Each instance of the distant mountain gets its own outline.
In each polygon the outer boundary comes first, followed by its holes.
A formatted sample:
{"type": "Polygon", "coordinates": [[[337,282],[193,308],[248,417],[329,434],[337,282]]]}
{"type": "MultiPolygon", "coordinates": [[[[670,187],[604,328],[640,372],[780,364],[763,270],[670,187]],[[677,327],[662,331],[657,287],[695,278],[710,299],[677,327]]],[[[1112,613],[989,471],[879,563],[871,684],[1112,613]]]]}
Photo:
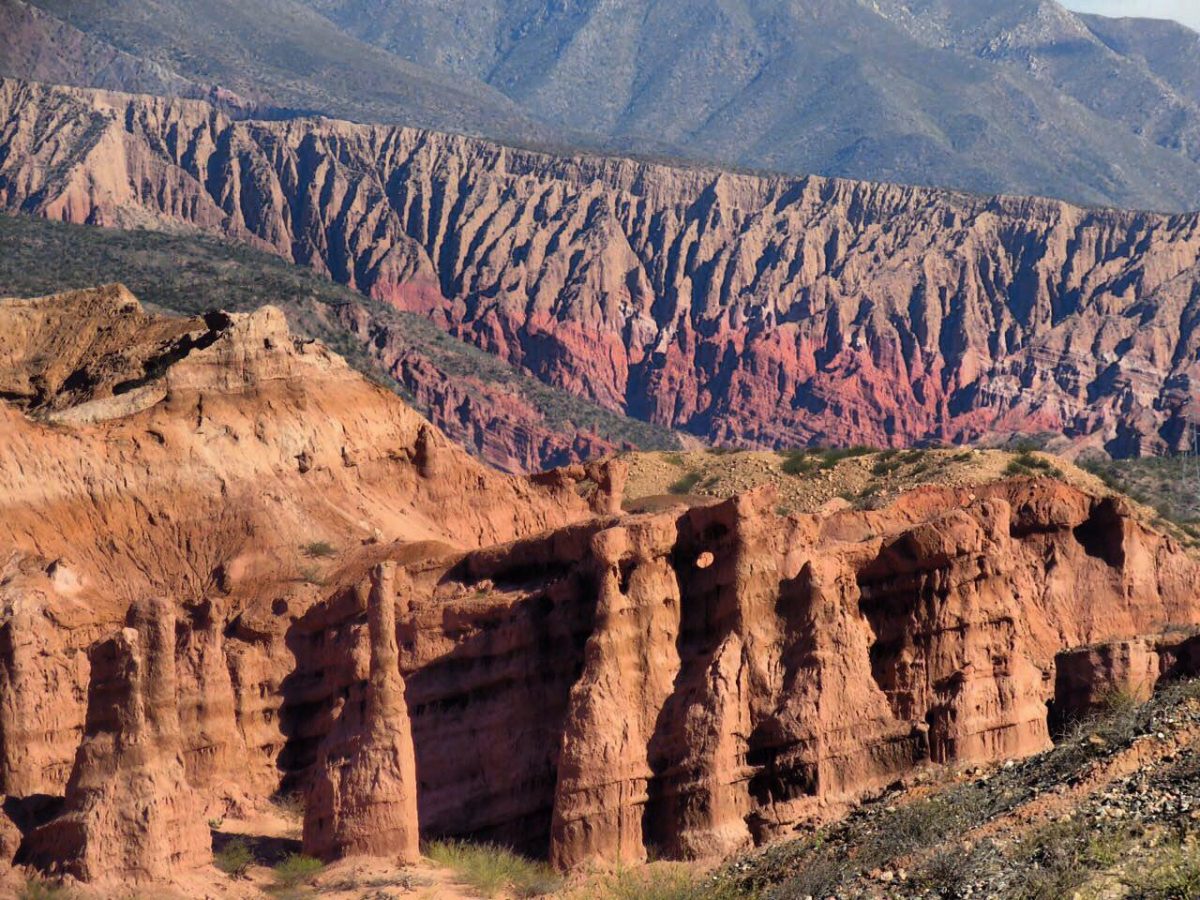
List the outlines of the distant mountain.
{"type": "Polygon", "coordinates": [[[1077,202],[1175,210],[1200,208],[1200,95],[1196,90],[1200,36],[1178,25],[1141,20],[1115,21],[1071,13],[1053,0],[541,0],[304,0],[348,32],[425,66],[488,82],[545,122],[608,139],[623,150],[651,150],[666,144],[691,157],[772,170],[1066,198],[1077,202]]]}
{"type": "Polygon", "coordinates": [[[229,96],[268,111],[272,108],[454,131],[540,147],[585,146],[609,152],[681,158],[756,169],[1062,198],[1079,203],[1180,211],[1200,208],[1200,35],[1168,21],[1110,19],[1072,13],[1049,0],[375,0],[0,0],[0,74],[25,79],[188,96],[229,96]]]}
{"type": "Polygon", "coordinates": [[[298,112],[329,114],[360,121],[396,122],[531,141],[549,141],[561,132],[539,126],[513,102],[486,84],[454,73],[434,71],[359,41],[295,0],[0,0],[0,74],[32,80],[180,96],[225,95],[274,115],[298,112]]]}
{"type": "Polygon", "coordinates": [[[819,178],[764,177],[584,155],[558,156],[428,131],[323,120],[260,121],[231,118],[207,104],[0,81],[0,205],[29,214],[80,222],[164,229],[198,228],[247,242],[324,273],[401,310],[416,312],[553,385],[620,413],[731,445],[789,447],[810,443],[896,445],[1051,431],[1124,457],[1181,448],[1200,387],[1200,216],[1088,210],[1053,200],[998,197],[819,178]]]}

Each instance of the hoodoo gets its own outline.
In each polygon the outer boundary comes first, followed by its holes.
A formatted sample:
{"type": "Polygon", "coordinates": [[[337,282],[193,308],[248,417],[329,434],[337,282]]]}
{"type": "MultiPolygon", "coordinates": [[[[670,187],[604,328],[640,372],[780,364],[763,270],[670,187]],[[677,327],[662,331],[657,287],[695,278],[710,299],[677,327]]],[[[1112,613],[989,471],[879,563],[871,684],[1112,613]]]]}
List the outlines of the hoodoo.
{"type": "Polygon", "coordinates": [[[305,851],[324,860],[353,855],[388,857],[411,863],[419,859],[419,839],[416,772],[413,742],[396,639],[396,565],[387,561],[371,571],[367,602],[369,669],[362,698],[350,696],[343,702],[335,726],[321,747],[305,809],[303,841],[305,851]]]}
{"type": "Polygon", "coordinates": [[[204,803],[187,782],[183,763],[175,665],[175,614],[170,602],[159,599],[134,603],[128,614],[127,627],[94,647],[89,655],[91,670],[84,736],[66,788],[62,814],[31,834],[17,859],[50,871],[68,873],[84,881],[136,883],[169,881],[183,872],[211,861],[211,840],[204,816],[204,803]]]}
{"type": "Polygon", "coordinates": [[[6,803],[0,848],[22,844],[18,860],[94,882],[167,880],[208,858],[207,817],[292,792],[307,797],[303,849],[326,860],[363,855],[412,861],[421,838],[506,842],[565,869],[651,857],[710,857],[797,833],[930,764],[991,762],[1046,751],[1062,717],[1093,704],[1109,687],[1146,686],[1196,669],[1197,560],[1125,500],[1066,477],[988,477],[970,485],[924,485],[869,508],[838,507],[785,515],[769,486],[710,503],[675,498],[627,513],[620,499],[632,467],[623,459],[517,479],[486,470],[393,395],[354,373],[321,345],[293,338],[276,311],[172,321],[145,314],[124,290],[112,289],[0,305],[0,335],[0,378],[10,386],[0,407],[0,746],[6,803]]]}

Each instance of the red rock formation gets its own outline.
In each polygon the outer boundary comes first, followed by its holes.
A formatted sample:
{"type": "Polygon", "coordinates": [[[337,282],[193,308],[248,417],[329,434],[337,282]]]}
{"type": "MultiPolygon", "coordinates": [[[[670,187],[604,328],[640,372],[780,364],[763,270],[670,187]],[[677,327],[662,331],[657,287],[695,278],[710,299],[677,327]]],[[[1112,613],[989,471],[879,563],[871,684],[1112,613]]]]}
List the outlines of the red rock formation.
{"type": "Polygon", "coordinates": [[[62,795],[84,724],[90,646],[120,626],[129,603],[148,594],[178,598],[181,634],[178,665],[187,773],[216,806],[223,785],[268,794],[280,785],[276,758],[286,741],[279,718],[279,690],[292,662],[282,638],[290,621],[324,594],[323,582],[335,556],[368,540],[428,540],[469,549],[586,518],[590,510],[570,487],[550,489],[498,474],[469,459],[390,392],[372,385],[319,345],[293,340],[277,312],[168,321],[145,316],[129,293],[114,288],[41,300],[0,303],[0,386],[9,402],[0,402],[0,664],[0,769],[6,796],[62,795]],[[416,463],[419,445],[444,459],[437,477],[422,477],[416,463]]]}
{"type": "Polygon", "coordinates": [[[229,120],[205,104],[6,82],[0,85],[1,202],[10,208],[77,222],[198,226],[264,247],[403,308],[427,314],[455,333],[557,385],[619,411],[735,445],[793,446],[811,441],[900,445],[923,439],[969,439],[997,432],[1051,430],[1128,455],[1182,443],[1184,408],[1197,389],[1195,286],[1200,279],[1200,218],[1082,209],[1051,200],[975,197],[943,191],[829,180],[749,176],[591,157],[554,157],[431,132],[325,121],[251,122],[229,120]]]}
{"type": "Polygon", "coordinates": [[[397,858],[406,863],[414,863],[420,858],[415,755],[396,640],[396,592],[394,563],[383,563],[372,570],[367,602],[369,665],[364,699],[346,698],[336,724],[320,749],[315,779],[306,802],[303,838],[305,852],[324,860],[357,855],[397,858]]]}
{"type": "MultiPolygon", "coordinates": [[[[338,308],[334,325],[346,328],[367,346],[369,352],[412,396],[416,404],[447,437],[475,453],[488,464],[508,473],[523,473],[603,458],[621,450],[635,448],[633,441],[642,438],[641,448],[671,448],[667,435],[631,433],[630,440],[603,437],[591,423],[601,408],[579,403],[579,408],[553,421],[530,397],[526,385],[509,383],[519,374],[506,366],[498,378],[489,373],[464,374],[454,358],[448,364],[411,336],[411,330],[390,320],[380,321],[363,305],[351,304],[338,308]]],[[[641,425],[612,417],[624,427],[641,425]]],[[[564,393],[558,393],[556,401],[572,399],[564,393]]]]}
{"type": "Polygon", "coordinates": [[[211,860],[210,837],[203,815],[203,803],[185,780],[175,678],[175,618],[169,602],[157,600],[135,604],[129,612],[128,627],[93,649],[85,733],[66,790],[63,814],[30,835],[17,858],[47,870],[70,874],[86,882],[164,883],[211,860]]]}
{"type": "MultiPolygon", "coordinates": [[[[779,517],[769,492],[754,493],[714,506],[618,514],[622,466],[568,467],[531,480],[504,477],[479,466],[388,392],[367,383],[319,345],[293,340],[274,311],[163,324],[114,290],[0,306],[0,380],[9,399],[0,403],[0,773],[11,821],[0,821],[0,850],[21,830],[29,859],[96,877],[156,878],[163,858],[188,852],[110,812],[118,796],[166,823],[194,796],[214,809],[239,792],[261,800],[279,789],[308,788],[313,801],[306,841],[320,854],[411,851],[413,787],[421,834],[502,840],[571,868],[589,861],[720,854],[829,818],[920,765],[1021,756],[1047,747],[1054,715],[1151,662],[1075,664],[1071,651],[1200,625],[1200,565],[1171,540],[1145,527],[1122,500],[1091,495],[1051,478],[909,492],[884,509],[779,517]],[[129,602],[152,594],[176,599],[133,618],[145,635],[123,632],[89,663],[87,649],[121,628],[129,602]],[[67,814],[40,828],[31,812],[46,796],[65,797],[67,814]],[[104,835],[122,852],[99,861],[92,849],[104,835]],[[399,589],[386,585],[391,566],[405,573],[399,589]]],[[[1193,664],[1194,646],[1152,645],[1160,674],[1193,664]]]]}

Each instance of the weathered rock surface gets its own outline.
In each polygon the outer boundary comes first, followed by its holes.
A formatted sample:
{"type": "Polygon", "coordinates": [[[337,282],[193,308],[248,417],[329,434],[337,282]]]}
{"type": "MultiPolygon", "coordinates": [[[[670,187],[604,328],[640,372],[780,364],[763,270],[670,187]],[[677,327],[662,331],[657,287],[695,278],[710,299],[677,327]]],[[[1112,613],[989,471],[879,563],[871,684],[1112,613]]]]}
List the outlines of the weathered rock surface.
{"type": "Polygon", "coordinates": [[[1,203],[11,209],[77,222],[113,225],[195,226],[264,247],[407,310],[428,314],[453,332],[550,382],[634,416],[733,444],[774,446],[821,442],[901,445],[924,439],[970,439],[996,432],[1051,430],[1128,455],[1181,444],[1185,409],[1197,390],[1200,218],[1082,209],[1058,201],[993,197],[834,180],[761,177],[589,157],[557,157],[424,131],[317,120],[278,122],[231,121],[206,104],[9,82],[0,83],[1,203]]]}
{"type": "Polygon", "coordinates": [[[175,666],[175,615],[167,600],[134,603],[129,612],[128,626],[111,639],[98,644],[89,655],[91,670],[84,735],[66,789],[62,814],[32,833],[18,854],[18,860],[55,872],[65,872],[87,882],[115,881],[125,883],[164,882],[211,860],[211,839],[203,818],[204,803],[185,779],[175,666]]]}
{"type": "Polygon", "coordinates": [[[136,795],[169,767],[175,798],[197,797],[215,811],[229,795],[261,800],[281,790],[308,793],[307,846],[319,854],[410,853],[415,834],[501,840],[570,868],[590,861],[723,854],[832,817],[921,765],[1023,756],[1048,747],[1055,713],[1107,689],[1119,666],[1073,664],[1073,651],[1104,644],[1154,647],[1158,678],[1170,678],[1195,647],[1146,638],[1200,626],[1200,565],[1179,546],[1141,523],[1122,499],[1094,496],[1051,478],[915,489],[882,509],[779,516],[769,489],[710,506],[619,514],[623,465],[572,468],[526,480],[483,469],[390,394],[368,383],[321,346],[291,339],[275,311],[163,325],[115,289],[0,306],[0,334],[25,334],[0,354],[0,468],[0,764],[8,812],[2,848],[21,836],[30,859],[89,877],[153,877],[164,852],[185,853],[104,814],[80,820],[81,810],[111,808],[112,793],[83,793],[94,771],[116,771],[115,788],[136,795]],[[154,755],[117,752],[140,698],[157,711],[139,734],[177,733],[154,755]],[[171,675],[143,681],[106,675],[119,657],[171,675]],[[107,863],[78,863],[102,833],[122,848],[107,863]],[[147,685],[123,700],[105,684],[147,685]],[[111,710],[120,727],[97,727],[98,709],[111,710]],[[149,638],[122,631],[128,615],[149,638]]]}
{"type": "Polygon", "coordinates": [[[334,728],[321,748],[312,785],[306,802],[303,839],[305,852],[322,859],[361,855],[397,858],[403,863],[415,863],[420,855],[415,754],[396,640],[396,567],[389,561],[372,569],[367,605],[369,657],[364,698],[346,697],[334,728]]]}

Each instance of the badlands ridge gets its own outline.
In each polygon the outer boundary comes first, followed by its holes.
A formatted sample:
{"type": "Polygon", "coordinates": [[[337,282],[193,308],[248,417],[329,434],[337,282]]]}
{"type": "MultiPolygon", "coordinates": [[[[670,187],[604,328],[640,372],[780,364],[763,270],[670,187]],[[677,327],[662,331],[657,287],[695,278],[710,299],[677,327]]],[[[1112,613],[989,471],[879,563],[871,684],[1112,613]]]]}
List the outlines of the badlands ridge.
{"type": "Polygon", "coordinates": [[[498,474],[473,461],[391,393],[367,381],[320,345],[292,337],[277,310],[176,320],[148,315],[125,289],[116,286],[0,305],[0,850],[5,862],[98,885],[161,883],[212,870],[208,821],[246,813],[282,792],[304,797],[303,848],[325,859],[362,854],[412,859],[422,839],[445,836],[502,841],[568,870],[588,863],[723,856],[833,817],[921,765],[1017,758],[1049,747],[1052,724],[1086,710],[1113,688],[1141,690],[1200,663],[1198,563],[1173,540],[1145,527],[1125,499],[1083,491],[1048,476],[908,491],[880,509],[779,515],[769,488],[706,505],[666,504],[646,513],[622,513],[626,465],[619,459],[522,478],[498,474]]]}

